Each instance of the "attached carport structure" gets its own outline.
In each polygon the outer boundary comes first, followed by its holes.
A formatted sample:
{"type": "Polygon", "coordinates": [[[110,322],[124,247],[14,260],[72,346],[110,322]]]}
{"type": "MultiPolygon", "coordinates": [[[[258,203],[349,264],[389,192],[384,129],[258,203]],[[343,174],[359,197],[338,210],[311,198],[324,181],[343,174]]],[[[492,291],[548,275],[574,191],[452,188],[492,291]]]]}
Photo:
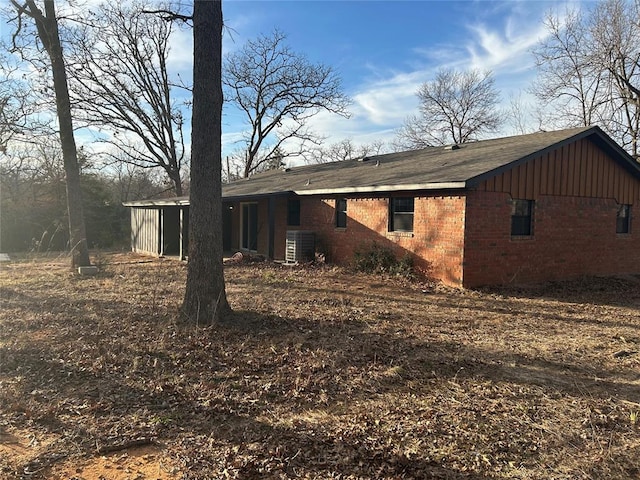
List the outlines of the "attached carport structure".
{"type": "MultiPolygon", "coordinates": [[[[124,203],[124,206],[131,208],[131,243],[132,251],[160,256],[176,256],[183,260],[188,257],[189,196],[164,199],[134,201],[124,203]]],[[[225,196],[223,200],[222,220],[223,220],[222,230],[223,250],[227,252],[243,249],[242,232],[250,232],[249,225],[235,225],[236,222],[249,222],[249,216],[240,214],[233,215],[235,208],[251,205],[256,201],[267,204],[266,254],[269,258],[274,259],[275,243],[275,234],[276,202],[281,198],[287,198],[293,194],[289,192],[277,192],[258,194],[225,196]]],[[[251,251],[258,249],[244,248],[251,251]]]]}

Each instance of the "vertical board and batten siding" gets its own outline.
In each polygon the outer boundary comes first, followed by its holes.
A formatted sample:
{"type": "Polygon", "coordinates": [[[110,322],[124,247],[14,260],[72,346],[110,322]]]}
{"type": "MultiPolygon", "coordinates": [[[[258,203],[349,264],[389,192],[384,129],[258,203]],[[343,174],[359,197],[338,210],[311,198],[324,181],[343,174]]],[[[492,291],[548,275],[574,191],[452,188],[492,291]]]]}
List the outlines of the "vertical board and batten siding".
{"type": "Polygon", "coordinates": [[[539,195],[566,196],[596,198],[613,198],[619,204],[634,204],[640,197],[640,183],[589,139],[582,139],[577,142],[571,143],[515,167],[480,183],[476,190],[482,191],[508,193],[514,198],[537,200],[539,195]]]}
{"type": "Polygon", "coordinates": [[[132,208],[131,215],[131,239],[132,251],[140,253],[150,253],[156,255],[160,253],[159,247],[160,245],[160,224],[161,210],[154,208],[132,208]]]}

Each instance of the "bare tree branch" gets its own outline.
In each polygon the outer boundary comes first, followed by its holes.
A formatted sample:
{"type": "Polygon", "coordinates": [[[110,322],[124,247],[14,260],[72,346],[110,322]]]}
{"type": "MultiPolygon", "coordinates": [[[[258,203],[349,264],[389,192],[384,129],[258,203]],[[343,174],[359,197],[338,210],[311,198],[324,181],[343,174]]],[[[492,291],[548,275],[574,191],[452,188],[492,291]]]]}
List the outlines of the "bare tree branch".
{"type": "Polygon", "coordinates": [[[595,4],[584,13],[568,11],[562,22],[557,15],[548,14],[546,24],[549,35],[534,51],[538,67],[538,78],[532,90],[543,104],[551,105],[549,121],[565,126],[598,124],[635,157],[640,159],[640,21],[640,1],[631,2],[623,0],[607,0],[595,4]]]}
{"type": "Polygon", "coordinates": [[[308,120],[322,110],[348,117],[347,107],[350,101],[342,92],[340,78],[331,67],[320,64],[312,64],[301,54],[294,52],[284,44],[286,36],[277,30],[270,36],[262,36],[250,41],[239,51],[228,56],[223,72],[223,80],[227,99],[244,112],[250,129],[245,137],[244,176],[248,176],[256,171],[262,163],[279,151],[284,151],[285,142],[296,138],[301,146],[306,142],[317,143],[317,139],[306,127],[308,120]]]}
{"type": "Polygon", "coordinates": [[[177,13],[174,11],[163,9],[152,10],[142,9],[140,13],[155,15],[157,15],[164,20],[169,22],[174,21],[181,21],[185,23],[189,23],[193,20],[193,16],[189,16],[177,13]]]}
{"type": "Polygon", "coordinates": [[[173,184],[175,195],[183,195],[181,173],[185,158],[182,112],[174,98],[174,84],[170,78],[167,62],[172,25],[157,16],[142,14],[169,10],[147,10],[145,1],[132,4],[106,4],[99,10],[95,20],[97,26],[80,31],[74,43],[74,58],[77,68],[72,69],[71,74],[75,105],[88,124],[107,128],[114,133],[104,139],[123,153],[131,151],[129,162],[136,165],[162,168],[173,184]],[[143,148],[133,147],[136,142],[143,148]]]}
{"type": "Polygon", "coordinates": [[[395,142],[397,146],[405,148],[419,148],[450,143],[463,143],[479,139],[483,134],[497,130],[502,120],[497,110],[499,95],[494,85],[494,79],[490,72],[481,73],[475,70],[461,72],[449,69],[444,69],[437,72],[434,80],[425,82],[417,92],[420,102],[420,116],[410,116],[399,131],[395,142]]]}
{"type": "Polygon", "coordinates": [[[361,158],[371,155],[377,155],[383,153],[387,148],[383,141],[375,141],[371,143],[357,145],[351,138],[347,138],[331,144],[327,146],[320,146],[304,159],[307,163],[316,164],[343,161],[361,158]]]}

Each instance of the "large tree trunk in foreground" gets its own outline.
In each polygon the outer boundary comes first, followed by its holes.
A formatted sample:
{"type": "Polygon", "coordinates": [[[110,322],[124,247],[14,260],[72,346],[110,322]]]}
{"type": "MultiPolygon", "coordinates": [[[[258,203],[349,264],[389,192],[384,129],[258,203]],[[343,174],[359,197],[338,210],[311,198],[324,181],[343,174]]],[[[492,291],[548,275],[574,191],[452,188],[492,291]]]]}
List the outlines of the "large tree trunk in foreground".
{"type": "Polygon", "coordinates": [[[208,324],[221,320],[231,312],[226,298],[222,259],[222,210],[221,187],[221,121],[223,100],[221,80],[222,32],[222,8],[221,1],[195,0],[193,14],[193,27],[194,51],[191,174],[189,224],[189,257],[185,295],[182,308],[189,320],[198,324],[208,324]]]}
{"type": "Polygon", "coordinates": [[[90,265],[82,203],[82,197],[80,185],[80,175],[71,113],[67,78],[55,11],[54,0],[44,0],[45,15],[38,9],[33,0],[28,0],[22,8],[14,1],[14,5],[23,13],[33,18],[37,28],[38,34],[50,58],[51,63],[59,126],[59,134],[61,143],[66,181],[67,202],[69,221],[70,244],[73,267],[90,265]]]}

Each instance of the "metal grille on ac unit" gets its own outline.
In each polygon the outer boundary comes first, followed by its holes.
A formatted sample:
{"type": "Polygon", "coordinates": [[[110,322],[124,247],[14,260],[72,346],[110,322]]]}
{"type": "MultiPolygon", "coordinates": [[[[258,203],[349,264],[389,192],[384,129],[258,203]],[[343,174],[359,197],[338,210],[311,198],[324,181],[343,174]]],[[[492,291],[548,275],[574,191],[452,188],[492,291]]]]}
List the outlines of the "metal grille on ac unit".
{"type": "Polygon", "coordinates": [[[293,263],[309,261],[313,261],[315,257],[315,234],[311,231],[290,230],[286,232],[286,252],[285,259],[287,263],[293,263]]]}

